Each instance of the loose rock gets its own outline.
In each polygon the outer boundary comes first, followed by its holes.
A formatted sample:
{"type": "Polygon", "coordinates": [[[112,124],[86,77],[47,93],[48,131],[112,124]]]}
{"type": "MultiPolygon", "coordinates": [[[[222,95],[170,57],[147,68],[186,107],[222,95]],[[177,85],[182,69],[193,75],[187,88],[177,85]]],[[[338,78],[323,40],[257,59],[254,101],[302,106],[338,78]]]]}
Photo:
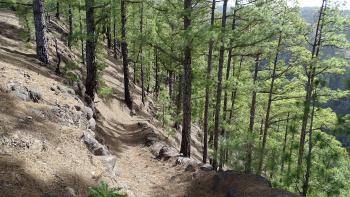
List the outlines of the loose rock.
{"type": "Polygon", "coordinates": [[[213,169],[212,165],[208,164],[203,164],[200,168],[201,170],[206,171],[212,171],[213,169]]]}
{"type": "Polygon", "coordinates": [[[84,109],[84,113],[85,113],[88,120],[91,120],[89,119],[93,118],[93,111],[90,107],[86,107],[85,105],[84,109]]]}
{"type": "Polygon", "coordinates": [[[91,152],[95,155],[99,156],[106,155],[110,155],[109,151],[108,151],[107,147],[99,143],[90,132],[84,132],[83,136],[83,140],[90,151],[91,152]]]}
{"type": "Polygon", "coordinates": [[[30,98],[33,102],[37,102],[42,99],[42,95],[40,91],[38,90],[30,90],[29,93],[30,98]]]}
{"type": "Polygon", "coordinates": [[[94,131],[96,128],[96,122],[94,118],[91,118],[89,121],[89,127],[88,128],[94,131]]]}
{"type": "Polygon", "coordinates": [[[75,190],[73,188],[69,187],[65,187],[65,192],[64,197],[76,197],[77,196],[75,190]]]}

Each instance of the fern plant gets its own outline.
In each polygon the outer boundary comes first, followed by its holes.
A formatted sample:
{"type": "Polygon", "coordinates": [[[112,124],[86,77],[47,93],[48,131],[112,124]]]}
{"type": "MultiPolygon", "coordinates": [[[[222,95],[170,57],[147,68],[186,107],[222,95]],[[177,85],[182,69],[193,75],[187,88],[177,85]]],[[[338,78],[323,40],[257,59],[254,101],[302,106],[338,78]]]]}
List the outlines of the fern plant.
{"type": "Polygon", "coordinates": [[[89,188],[89,192],[90,192],[92,197],[125,197],[128,195],[119,194],[120,188],[110,188],[107,183],[103,182],[101,182],[99,186],[89,188]]]}

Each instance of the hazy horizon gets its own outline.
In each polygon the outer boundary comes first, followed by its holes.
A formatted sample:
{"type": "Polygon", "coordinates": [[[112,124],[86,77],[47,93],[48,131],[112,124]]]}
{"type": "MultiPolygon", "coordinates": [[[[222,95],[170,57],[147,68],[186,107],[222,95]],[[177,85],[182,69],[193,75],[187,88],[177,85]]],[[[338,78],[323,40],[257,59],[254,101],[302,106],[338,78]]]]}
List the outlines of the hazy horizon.
{"type": "MultiPolygon", "coordinates": [[[[322,0],[297,0],[299,3],[300,7],[320,7],[322,3],[322,0]]],[[[343,8],[350,9],[350,0],[342,0],[347,4],[343,8]]],[[[228,0],[229,7],[233,7],[235,3],[235,0],[228,0]]]]}

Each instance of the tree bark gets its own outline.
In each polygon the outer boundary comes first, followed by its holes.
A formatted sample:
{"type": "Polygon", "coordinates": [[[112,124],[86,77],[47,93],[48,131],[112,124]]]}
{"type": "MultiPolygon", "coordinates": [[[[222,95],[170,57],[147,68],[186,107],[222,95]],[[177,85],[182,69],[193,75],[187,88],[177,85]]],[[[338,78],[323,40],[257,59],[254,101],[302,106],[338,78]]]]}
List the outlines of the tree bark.
{"type": "Polygon", "coordinates": [[[160,90],[159,74],[159,64],[158,51],[155,47],[154,52],[155,50],[155,71],[154,69],[155,73],[155,86],[154,91],[156,95],[157,98],[160,90]]]}
{"type": "Polygon", "coordinates": [[[114,58],[118,60],[118,56],[117,51],[118,46],[116,45],[118,45],[117,32],[116,16],[114,16],[113,21],[113,46],[114,58]]]}
{"type": "MultiPolygon", "coordinates": [[[[227,65],[226,76],[225,80],[228,81],[230,77],[231,64],[233,53],[233,47],[231,47],[228,52],[228,58],[227,65]]],[[[223,114],[223,119],[226,120],[227,113],[227,109],[228,97],[227,90],[228,88],[226,84],[224,92],[224,97],[223,114]]],[[[235,31],[236,25],[236,9],[238,5],[238,0],[235,1],[235,6],[233,15],[232,26],[232,31],[235,31]]],[[[233,41],[233,40],[231,38],[230,43],[231,45],[233,41]]]]}
{"type": "Polygon", "coordinates": [[[109,22],[108,23],[106,28],[106,32],[107,44],[107,48],[110,49],[111,49],[112,46],[111,29],[109,22]]]}
{"type": "Polygon", "coordinates": [[[313,144],[312,140],[313,128],[313,122],[315,111],[316,92],[314,92],[312,104],[312,109],[310,123],[310,127],[308,132],[309,136],[308,144],[308,148],[307,163],[305,177],[302,189],[302,195],[306,197],[309,189],[309,183],[311,174],[312,160],[312,154],[313,144]]]}
{"type": "Polygon", "coordinates": [[[126,25],[127,19],[126,15],[127,11],[126,4],[126,0],[121,0],[121,18],[122,32],[121,30],[122,38],[121,47],[122,51],[123,63],[124,83],[124,98],[127,106],[131,111],[132,109],[132,100],[129,88],[129,76],[128,57],[128,48],[126,38],[126,25]]]}
{"type": "Polygon", "coordinates": [[[48,49],[48,41],[46,35],[47,28],[46,25],[44,14],[44,5],[43,0],[33,0],[33,7],[34,23],[35,27],[36,43],[36,48],[37,58],[42,62],[46,64],[50,63],[49,62],[48,49]]]}
{"type": "MultiPolygon", "coordinates": [[[[253,133],[255,120],[256,104],[256,90],[254,89],[252,92],[252,98],[250,110],[250,119],[248,133],[249,137],[249,141],[247,145],[246,161],[245,166],[245,173],[249,174],[250,172],[251,174],[252,153],[253,146],[253,142],[251,141],[250,140],[253,133]]],[[[259,67],[260,59],[259,61],[260,53],[256,58],[256,62],[253,77],[253,88],[255,88],[255,87],[258,75],[259,67]]]]}
{"type": "MultiPolygon", "coordinates": [[[[207,67],[207,80],[205,94],[205,99],[204,114],[204,118],[203,131],[204,135],[203,140],[203,156],[202,160],[204,164],[207,162],[208,152],[208,122],[209,114],[210,94],[210,84],[207,82],[211,81],[212,75],[212,58],[214,42],[212,38],[209,42],[208,56],[207,67]]],[[[210,25],[212,29],[214,26],[215,18],[215,14],[216,0],[212,0],[211,13],[211,18],[210,25]]]]}
{"type": "Polygon", "coordinates": [[[222,21],[221,27],[222,29],[221,34],[222,32],[221,39],[221,45],[219,53],[218,75],[217,89],[216,100],[215,114],[214,133],[214,150],[213,167],[216,171],[217,170],[218,164],[217,160],[218,158],[218,144],[219,136],[220,118],[221,114],[220,113],[221,106],[222,88],[222,76],[223,72],[224,56],[225,49],[224,42],[224,38],[223,34],[225,33],[226,23],[226,18],[227,4],[228,0],[224,0],[223,6],[222,21]]]}
{"type": "MultiPolygon", "coordinates": [[[[229,116],[228,123],[231,123],[232,121],[235,108],[236,101],[237,97],[238,89],[237,84],[236,84],[234,89],[231,94],[231,105],[230,112],[229,116]]],[[[243,60],[243,56],[241,56],[240,62],[237,74],[237,81],[241,80],[240,79],[241,71],[243,60]]]]}
{"type": "Polygon", "coordinates": [[[144,69],[143,60],[144,56],[143,51],[143,16],[144,18],[143,13],[143,4],[141,1],[141,5],[140,14],[141,15],[140,22],[140,26],[141,42],[140,49],[141,61],[140,59],[141,63],[140,62],[141,66],[141,86],[142,102],[144,105],[145,101],[145,95],[144,78],[144,69]]]}
{"type": "Polygon", "coordinates": [[[71,3],[69,3],[68,6],[68,15],[69,29],[68,42],[68,46],[71,50],[72,41],[73,37],[73,9],[71,3]]]}
{"type": "Polygon", "coordinates": [[[60,5],[58,0],[56,3],[56,14],[55,15],[57,19],[60,19],[60,5]]]}
{"type": "Polygon", "coordinates": [[[168,73],[168,91],[170,100],[172,100],[173,90],[173,71],[169,70],[168,73]]]}
{"type": "Polygon", "coordinates": [[[289,112],[288,112],[286,125],[284,138],[282,151],[281,158],[281,174],[285,173],[284,172],[284,168],[285,158],[286,158],[285,156],[286,152],[285,154],[287,143],[288,134],[289,120],[289,114],[290,116],[289,112]]]}
{"type": "MultiPolygon", "coordinates": [[[[316,69],[312,62],[309,67],[309,71],[307,73],[308,80],[306,86],[306,95],[304,104],[304,108],[300,138],[298,155],[297,170],[297,178],[299,179],[300,174],[301,172],[304,154],[304,147],[305,143],[306,131],[307,126],[310,113],[310,106],[312,98],[313,86],[316,69]]],[[[322,34],[323,29],[324,13],[327,7],[327,0],[323,0],[322,3],[319,13],[318,21],[317,23],[314,41],[312,49],[312,54],[311,58],[313,61],[313,59],[318,57],[321,46],[321,42],[322,34]]]]}
{"type": "Polygon", "coordinates": [[[288,156],[288,163],[287,174],[290,175],[292,162],[292,158],[293,146],[295,135],[293,131],[292,136],[290,142],[290,144],[288,156]]]}
{"type": "Polygon", "coordinates": [[[57,62],[55,73],[58,75],[62,74],[61,73],[60,69],[61,59],[61,55],[58,49],[57,40],[56,38],[55,40],[55,48],[56,52],[57,62]]]}
{"type": "MultiPolygon", "coordinates": [[[[183,88],[184,86],[183,95],[183,125],[182,132],[181,147],[180,152],[186,157],[190,157],[191,151],[191,102],[192,80],[192,69],[191,65],[192,59],[191,55],[192,51],[191,46],[191,42],[187,41],[184,51],[184,64],[183,62],[184,70],[184,77],[183,88]]],[[[192,0],[184,0],[184,12],[185,10],[184,19],[184,30],[187,31],[189,30],[191,26],[192,0]]]]}
{"type": "Polygon", "coordinates": [[[94,4],[95,4],[94,0],[85,0],[86,8],[86,31],[87,35],[86,46],[86,59],[87,73],[85,87],[86,85],[86,95],[90,96],[91,101],[94,101],[95,92],[97,83],[96,78],[97,71],[96,68],[96,38],[95,29],[94,8],[94,4]]]}
{"type": "Polygon", "coordinates": [[[276,53],[273,67],[272,78],[271,80],[269,93],[267,106],[266,113],[265,122],[264,126],[262,143],[260,152],[260,156],[258,168],[258,175],[261,175],[263,165],[266,143],[268,134],[268,130],[270,125],[270,115],[272,104],[272,97],[274,86],[275,81],[276,77],[276,72],[278,60],[278,57],[280,52],[280,48],[282,40],[282,32],[280,32],[280,33],[276,50],[276,53]]]}
{"type": "Polygon", "coordinates": [[[84,45],[83,28],[83,24],[81,14],[81,1],[79,1],[79,20],[80,32],[81,36],[80,34],[81,47],[81,51],[82,63],[85,64],[85,60],[84,45]]]}
{"type": "Polygon", "coordinates": [[[120,55],[120,51],[118,47],[118,41],[117,34],[118,36],[117,21],[117,15],[116,11],[117,9],[116,1],[111,1],[114,2],[113,7],[112,5],[112,9],[111,13],[112,11],[113,21],[113,49],[114,57],[117,61],[118,60],[120,55]],[[119,54],[118,52],[119,50],[119,54]]]}
{"type": "Polygon", "coordinates": [[[182,92],[182,86],[183,80],[182,82],[182,77],[183,76],[179,75],[178,80],[178,91],[176,101],[176,115],[175,126],[176,130],[179,130],[180,128],[180,123],[181,119],[180,116],[181,110],[182,104],[181,106],[182,92]]]}

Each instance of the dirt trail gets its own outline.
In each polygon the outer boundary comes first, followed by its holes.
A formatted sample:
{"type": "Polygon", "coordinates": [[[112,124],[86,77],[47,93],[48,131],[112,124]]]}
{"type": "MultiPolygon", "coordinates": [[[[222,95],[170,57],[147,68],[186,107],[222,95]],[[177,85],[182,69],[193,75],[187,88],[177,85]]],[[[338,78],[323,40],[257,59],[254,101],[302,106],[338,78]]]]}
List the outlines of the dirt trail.
{"type": "MultiPolygon", "coordinates": [[[[111,99],[103,101],[97,97],[97,102],[96,107],[99,112],[98,125],[98,133],[102,135],[111,151],[117,156],[118,180],[122,185],[125,184],[130,196],[154,196],[154,192],[161,188],[163,184],[170,183],[172,177],[178,175],[178,169],[169,162],[156,160],[154,155],[150,152],[149,148],[144,145],[144,131],[139,123],[146,123],[147,121],[146,117],[142,116],[130,116],[130,111],[121,101],[123,89],[120,75],[121,65],[119,64],[112,64],[110,61],[110,65],[107,69],[103,77],[109,87],[114,87],[114,94],[111,99]]],[[[135,94],[133,95],[136,105],[139,105],[139,95],[135,94]]]]}

